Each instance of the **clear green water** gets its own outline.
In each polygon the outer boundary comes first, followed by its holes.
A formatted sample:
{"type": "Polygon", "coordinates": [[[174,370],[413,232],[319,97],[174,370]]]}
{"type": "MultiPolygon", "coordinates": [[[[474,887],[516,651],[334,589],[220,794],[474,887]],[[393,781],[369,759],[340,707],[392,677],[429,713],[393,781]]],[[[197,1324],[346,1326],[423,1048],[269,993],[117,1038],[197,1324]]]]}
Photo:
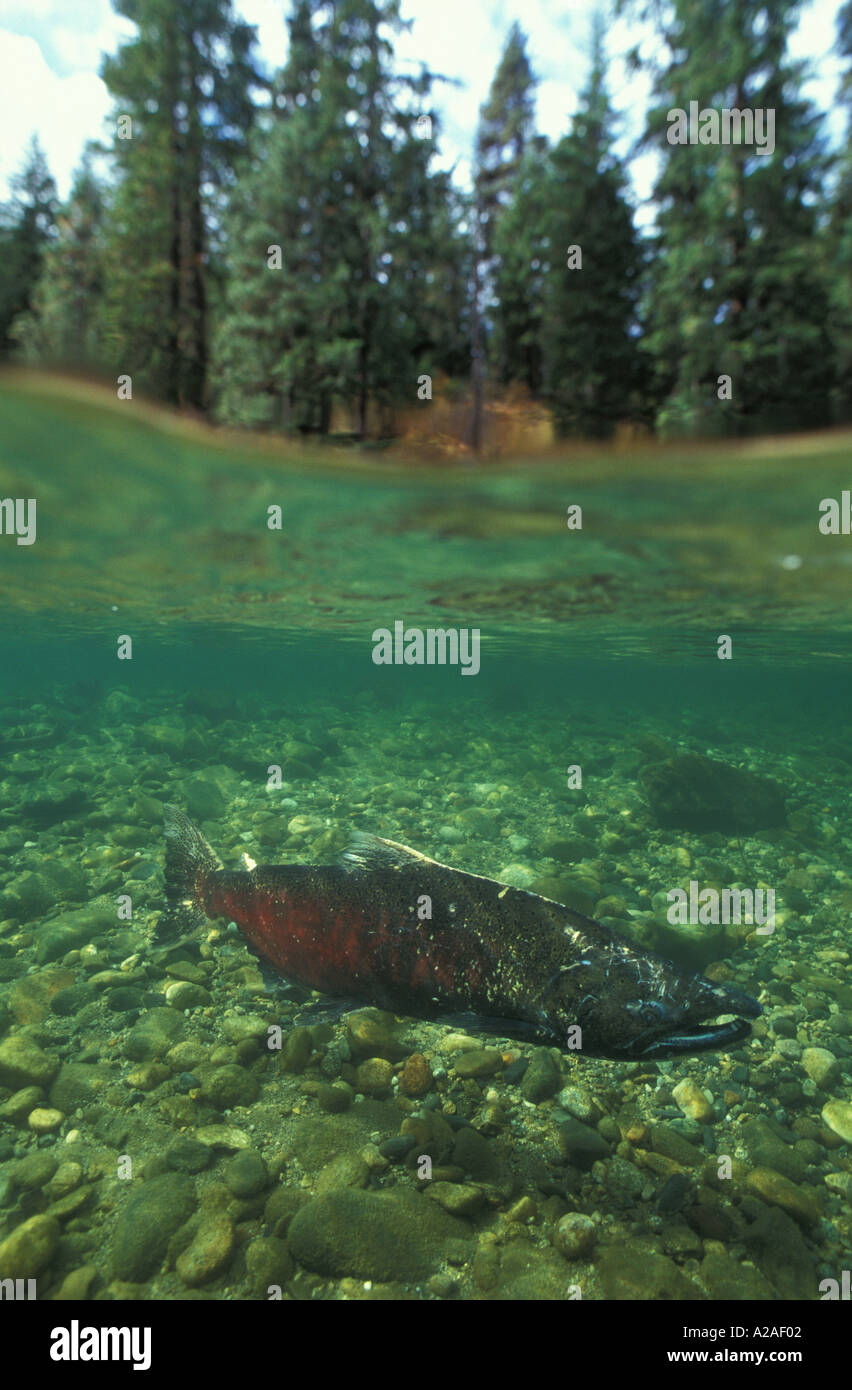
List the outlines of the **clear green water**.
{"type": "Polygon", "coordinates": [[[452,473],[314,455],[303,461],[164,431],[146,419],[34,391],[31,385],[1,389],[2,495],[38,498],[38,543],[26,549],[0,537],[0,1255],[14,1265],[25,1221],[49,1223],[39,1296],[244,1299],[283,1297],[550,1298],[820,1298],[820,1282],[848,1268],[852,1243],[852,1167],[848,1144],[826,1118],[849,1104],[852,1051],[849,676],[848,538],[818,536],[817,502],[845,485],[846,442],[685,457],[591,455],[452,473]],[[327,862],[356,827],[400,840],[448,863],[574,901],[650,947],[676,949],[659,897],[683,882],[775,888],[780,905],[777,931],[759,940],[747,926],[700,943],[699,961],[762,998],[765,1014],[737,1052],[684,1057],[662,1065],[560,1057],[493,1035],[455,1042],[449,1025],[379,1019],[380,1040],[313,1000],[309,1055],[287,1063],[264,1046],[270,1022],[292,1038],[306,1002],[271,992],[233,930],[218,922],[164,958],[151,945],[161,903],[162,801],[188,806],[225,861],[327,862]],[[753,830],[664,827],[651,812],[643,768],[686,751],[778,781],[787,796],[787,823],[753,830]],[[480,629],[481,672],[373,665],[371,631],[395,622],[480,629]],[[403,1130],[434,1161],[440,1201],[393,1146],[403,1130]],[[324,1246],[317,1218],[329,1198],[348,1239],[339,1259],[324,1246]],[[481,1046],[497,1050],[491,1070],[466,1078],[456,1059],[481,1046]],[[432,1074],[424,1091],[406,1090],[410,1056],[425,1056],[432,1074]],[[592,1223],[593,1244],[574,1249],[564,1218],[592,1223]],[[565,507],[584,505],[583,533],[566,531],[565,507]],[[706,1095],[702,1104],[672,1094],[685,1079],[706,1095]],[[369,1078],[371,1048],[388,1071],[384,1087],[369,1078]],[[284,530],[266,530],[266,507],[283,506],[284,530]],[[715,658],[718,634],[733,636],[733,661],[715,658]],[[578,1150],[576,1125],[586,1125],[598,1150],[578,1150]],[[734,1177],[719,1178],[715,1154],[735,1159],[734,1177]],[[133,637],[133,660],[117,660],[119,635],[133,637]],[[267,767],[278,764],[284,786],[268,789],[267,767]],[[17,1070],[22,1038],[35,1054],[17,1070]],[[581,791],[566,775],[581,765],[581,791]]]}

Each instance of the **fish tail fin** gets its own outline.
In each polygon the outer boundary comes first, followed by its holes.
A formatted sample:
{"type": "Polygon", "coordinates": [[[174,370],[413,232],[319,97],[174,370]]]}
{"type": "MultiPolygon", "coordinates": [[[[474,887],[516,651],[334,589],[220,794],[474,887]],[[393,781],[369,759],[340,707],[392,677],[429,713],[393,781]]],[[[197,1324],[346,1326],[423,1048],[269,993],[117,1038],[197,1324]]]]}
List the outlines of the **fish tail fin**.
{"type": "Polygon", "coordinates": [[[219,860],[198,829],[179,808],[168,803],[164,807],[164,830],[166,843],[165,866],[165,888],[166,908],[158,922],[155,935],[158,943],[167,942],[197,926],[207,918],[203,903],[203,893],[207,878],[221,867],[219,860]]]}

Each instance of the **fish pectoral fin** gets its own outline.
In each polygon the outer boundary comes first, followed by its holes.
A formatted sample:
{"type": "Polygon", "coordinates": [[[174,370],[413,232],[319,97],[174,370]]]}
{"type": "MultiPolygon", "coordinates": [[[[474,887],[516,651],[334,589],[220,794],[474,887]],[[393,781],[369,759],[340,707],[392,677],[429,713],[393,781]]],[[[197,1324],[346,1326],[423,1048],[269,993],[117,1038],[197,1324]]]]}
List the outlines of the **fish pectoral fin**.
{"type": "Polygon", "coordinates": [[[340,864],[351,870],[399,869],[416,863],[434,864],[438,862],[408,847],[366,832],[354,831],[348,844],[340,856],[340,864]]]}
{"type": "Polygon", "coordinates": [[[509,1037],[525,1043],[536,1043],[540,1045],[548,1045],[544,1025],[524,1020],[500,1016],[482,1015],[470,1012],[446,1013],[442,1012],[436,1020],[439,1024],[462,1029],[469,1034],[486,1034],[493,1037],[509,1037]]]}
{"type": "Polygon", "coordinates": [[[364,1001],[350,996],[322,996],[315,999],[305,999],[294,1021],[299,1026],[316,1024],[326,1022],[338,1024],[346,1014],[365,1008],[364,1001]]]}

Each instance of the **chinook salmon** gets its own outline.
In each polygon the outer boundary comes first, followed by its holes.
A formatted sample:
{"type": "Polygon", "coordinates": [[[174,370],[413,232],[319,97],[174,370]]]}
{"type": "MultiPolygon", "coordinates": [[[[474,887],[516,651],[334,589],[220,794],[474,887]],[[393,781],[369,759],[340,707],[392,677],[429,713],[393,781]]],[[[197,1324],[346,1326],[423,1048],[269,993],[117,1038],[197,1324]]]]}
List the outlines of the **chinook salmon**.
{"type": "Polygon", "coordinates": [[[169,939],[211,917],[235,921],[250,947],[284,976],[304,986],[405,1014],[433,1018],[461,1012],[472,1013],[487,1031],[615,1059],[664,1058],[673,1054],[729,1047],[743,1040],[762,1007],[744,992],[682,970],[664,957],[639,951],[606,926],[539,895],[444,865],[400,844],[363,833],[356,834],[336,865],[261,866],[237,871],[224,870],[200,832],[176,806],[165,807],[167,909],[158,926],[159,939],[169,939]]]}

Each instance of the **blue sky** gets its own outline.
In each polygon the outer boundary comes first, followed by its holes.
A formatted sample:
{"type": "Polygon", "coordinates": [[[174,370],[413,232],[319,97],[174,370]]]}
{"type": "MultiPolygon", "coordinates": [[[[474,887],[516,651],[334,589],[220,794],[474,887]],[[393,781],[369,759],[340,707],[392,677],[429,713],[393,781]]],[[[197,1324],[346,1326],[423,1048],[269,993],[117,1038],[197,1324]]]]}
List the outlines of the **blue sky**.
{"type": "MultiPolygon", "coordinates": [[[[465,185],[479,107],[484,100],[511,23],[517,18],[528,36],[528,52],[539,79],[538,127],[554,140],[565,130],[586,74],[589,27],[596,0],[403,0],[403,16],[414,21],[412,31],[401,38],[396,48],[400,61],[426,61],[434,70],[461,81],[460,87],[439,86],[436,101],[444,122],[442,163],[456,166],[458,181],[465,185]]],[[[133,33],[133,26],[113,12],[110,0],[0,0],[0,198],[7,196],[9,175],[19,166],[24,148],[34,130],[41,139],[61,195],[65,195],[85,139],[101,135],[111,102],[98,73],[102,52],[114,52],[123,37],[133,33]]],[[[844,129],[840,114],[833,106],[839,69],[832,50],[839,0],[813,0],[804,6],[793,49],[795,56],[809,58],[815,75],[807,93],[830,115],[829,132],[838,141],[844,129]]],[[[621,57],[636,41],[654,42],[633,24],[619,21],[609,25],[610,90],[621,116],[621,149],[625,152],[641,129],[648,91],[645,76],[628,78],[621,57]]],[[[286,56],[285,0],[236,0],[235,9],[258,29],[260,58],[272,71],[286,56]]],[[[655,157],[648,155],[635,160],[631,171],[639,204],[649,196],[655,157]]]]}

